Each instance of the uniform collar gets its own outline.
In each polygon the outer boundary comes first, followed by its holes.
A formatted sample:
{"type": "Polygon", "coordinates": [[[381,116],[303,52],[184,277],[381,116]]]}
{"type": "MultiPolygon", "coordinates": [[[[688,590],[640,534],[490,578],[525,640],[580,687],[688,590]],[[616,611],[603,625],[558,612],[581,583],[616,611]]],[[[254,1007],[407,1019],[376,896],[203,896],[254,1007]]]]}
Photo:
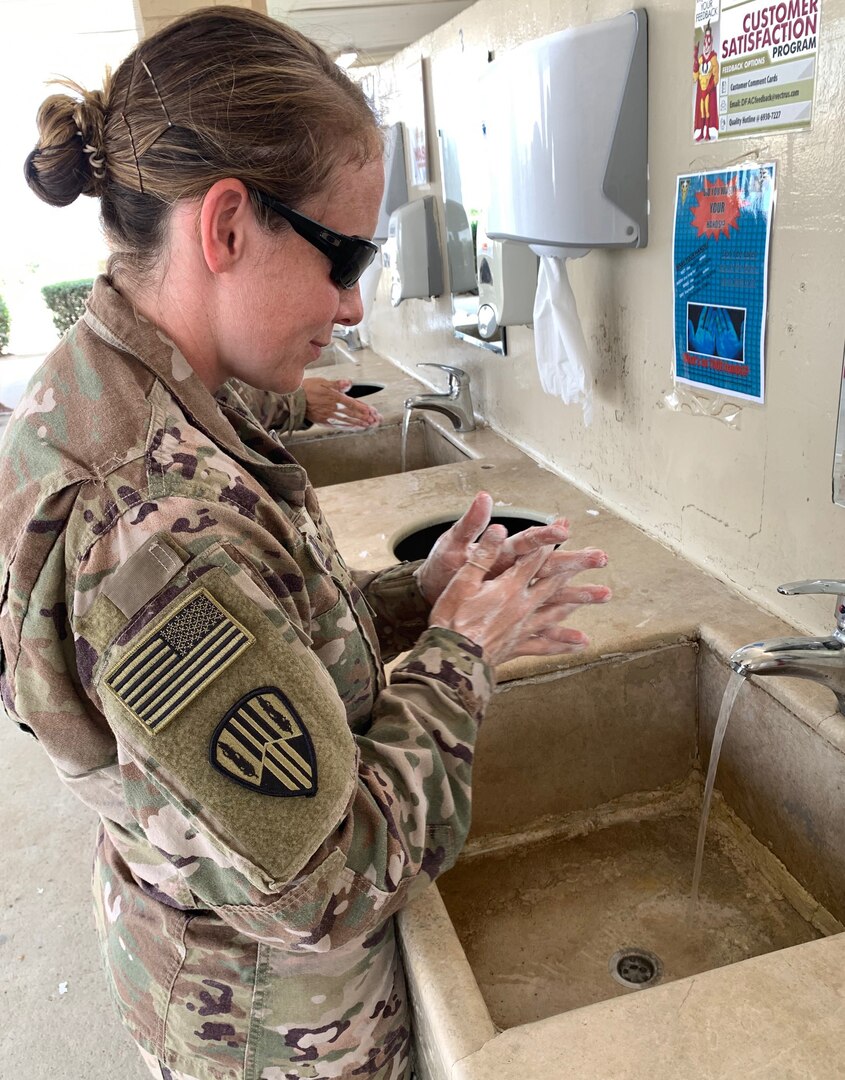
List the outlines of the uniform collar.
{"type": "Polygon", "coordinates": [[[259,426],[233,408],[223,408],[195,372],[175,343],[162,331],[134,310],[126,298],[116,290],[108,277],[102,274],[95,281],[83,318],[91,330],[106,343],[134,357],[158,380],[164,384],[189,418],[217,444],[243,463],[276,494],[283,494],[288,501],[302,506],[306,485],[305,472],[287,452],[259,426]]]}

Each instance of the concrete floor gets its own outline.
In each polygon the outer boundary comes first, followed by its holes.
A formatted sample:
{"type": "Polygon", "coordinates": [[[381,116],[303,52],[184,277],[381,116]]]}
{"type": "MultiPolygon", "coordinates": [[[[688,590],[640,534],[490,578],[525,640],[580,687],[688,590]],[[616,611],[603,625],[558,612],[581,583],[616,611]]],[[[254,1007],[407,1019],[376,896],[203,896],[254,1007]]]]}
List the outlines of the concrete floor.
{"type": "Polygon", "coordinates": [[[23,734],[0,712],[0,809],[5,855],[0,877],[0,1077],[18,1080],[151,1080],[111,1003],[99,959],[89,886],[96,817],[61,785],[47,757],[32,737],[23,734]]]}

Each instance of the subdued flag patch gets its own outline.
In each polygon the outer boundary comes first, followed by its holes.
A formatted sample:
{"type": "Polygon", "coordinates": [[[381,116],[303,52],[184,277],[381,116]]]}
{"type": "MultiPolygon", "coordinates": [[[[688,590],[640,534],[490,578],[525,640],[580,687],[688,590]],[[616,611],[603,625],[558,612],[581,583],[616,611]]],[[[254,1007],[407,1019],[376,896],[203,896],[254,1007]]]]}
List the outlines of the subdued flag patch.
{"type": "Polygon", "coordinates": [[[104,683],[132,715],[154,733],[159,732],[228,667],[256,639],[239,623],[204,589],[197,589],[188,596],[136,644],[107,674],[104,683]]]}
{"type": "Polygon", "coordinates": [[[278,797],[311,796],[317,792],[317,765],[312,741],[303,721],[285,694],[279,688],[270,686],[254,690],[240,699],[228,712],[216,729],[210,744],[210,761],[214,767],[235,781],[257,792],[278,797]]]}

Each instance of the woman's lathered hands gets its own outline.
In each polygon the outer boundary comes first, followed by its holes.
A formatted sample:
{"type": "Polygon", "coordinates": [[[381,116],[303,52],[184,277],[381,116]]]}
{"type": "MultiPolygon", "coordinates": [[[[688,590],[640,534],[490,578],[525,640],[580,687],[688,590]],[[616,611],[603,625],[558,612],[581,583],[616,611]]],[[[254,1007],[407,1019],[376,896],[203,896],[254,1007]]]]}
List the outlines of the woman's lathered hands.
{"type": "Polygon", "coordinates": [[[349,397],[345,392],[353,385],[349,379],[331,380],[320,377],[309,377],[304,379],[302,385],[306,399],[305,418],[313,423],[324,424],[337,427],[366,428],[378,425],[383,419],[377,410],[359,399],[349,397]]]}
{"type": "Polygon", "coordinates": [[[416,576],[423,595],[433,604],[429,624],[456,630],[483,647],[493,665],[520,655],[544,655],[571,652],[584,647],[589,641],[585,633],[560,625],[578,606],[609,601],[612,592],[606,586],[569,584],[572,576],[586,569],[606,566],[608,559],[603,550],[590,548],[576,551],[555,550],[555,546],[568,539],[568,525],[564,519],[528,529],[509,538],[503,526],[488,526],[492,509],[492,498],[484,492],[478,494],[465,514],[437,542],[416,576]]]}

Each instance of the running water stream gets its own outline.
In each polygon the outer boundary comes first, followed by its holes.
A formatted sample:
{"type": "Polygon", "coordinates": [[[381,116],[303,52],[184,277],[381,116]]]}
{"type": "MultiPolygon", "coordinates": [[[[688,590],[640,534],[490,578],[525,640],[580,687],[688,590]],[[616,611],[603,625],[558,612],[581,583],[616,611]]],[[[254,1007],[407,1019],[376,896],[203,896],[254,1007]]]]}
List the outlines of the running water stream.
{"type": "Polygon", "coordinates": [[[711,747],[709,763],[704,792],[698,836],[694,871],[688,915],[688,921],[692,921],[697,907],[707,827],[717,768],[727,726],[736,699],[745,677],[736,672],[732,672],[723,697],[711,747]]]}
{"type": "Polygon", "coordinates": [[[401,433],[401,441],[400,472],[403,473],[406,471],[407,459],[407,444],[408,434],[411,417],[411,409],[406,407],[404,412],[401,433]]]}

